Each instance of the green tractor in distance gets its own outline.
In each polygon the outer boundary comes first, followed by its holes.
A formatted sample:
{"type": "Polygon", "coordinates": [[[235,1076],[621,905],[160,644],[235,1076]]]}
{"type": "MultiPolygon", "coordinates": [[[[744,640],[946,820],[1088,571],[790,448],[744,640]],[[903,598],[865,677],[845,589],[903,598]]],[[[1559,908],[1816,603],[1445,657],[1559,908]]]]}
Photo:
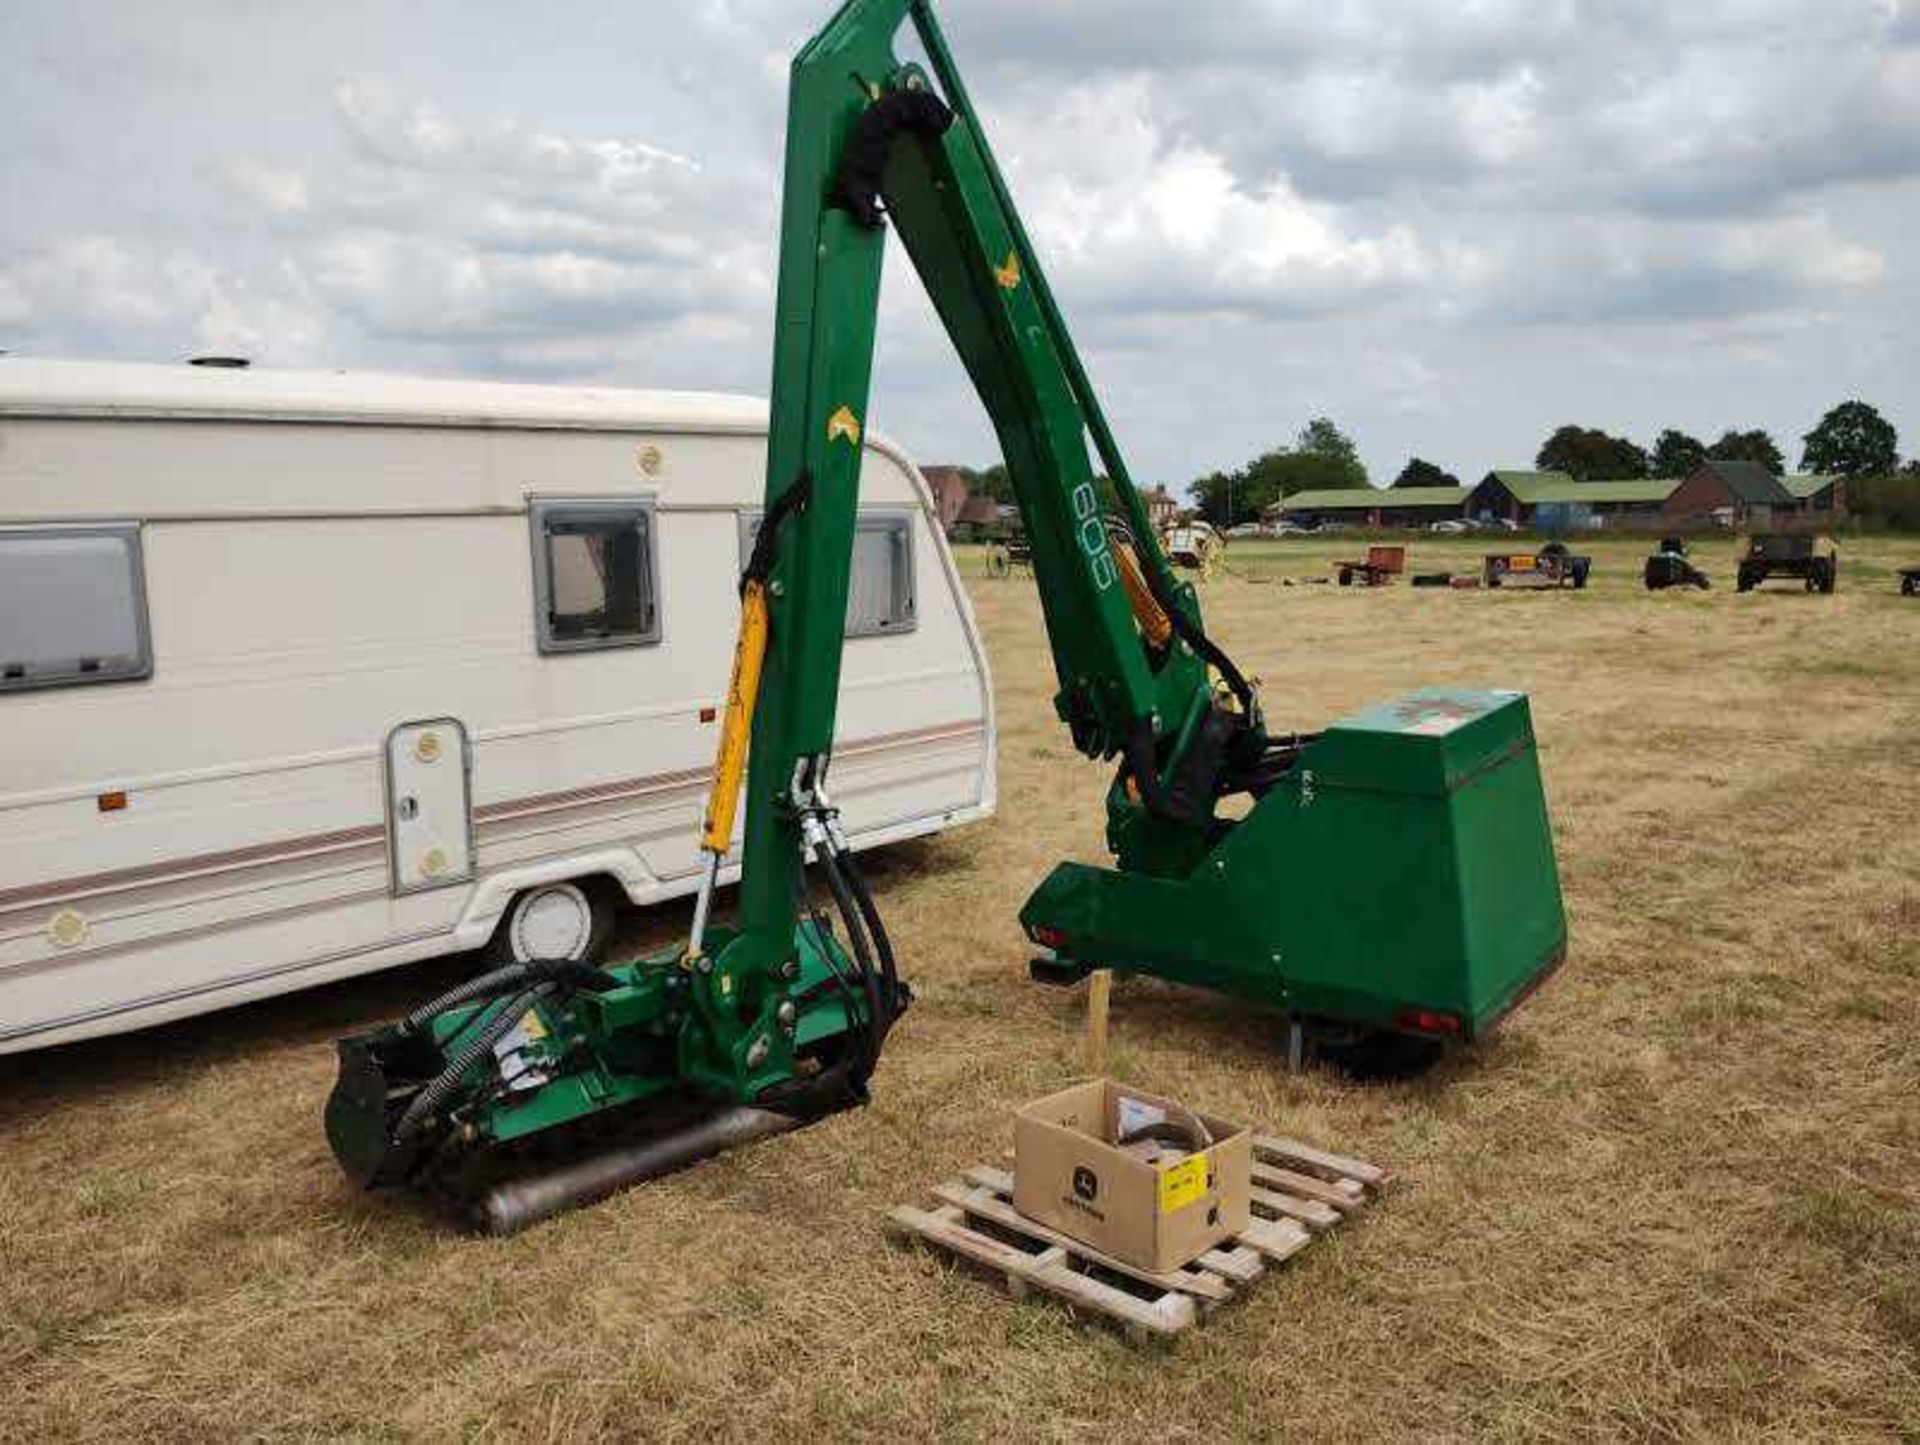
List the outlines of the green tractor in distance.
{"type": "Polygon", "coordinates": [[[1795,533],[1754,533],[1748,541],[1738,566],[1737,591],[1744,593],[1773,578],[1783,576],[1802,579],[1806,592],[1832,595],[1837,584],[1839,563],[1837,543],[1825,534],[1795,533]]]}

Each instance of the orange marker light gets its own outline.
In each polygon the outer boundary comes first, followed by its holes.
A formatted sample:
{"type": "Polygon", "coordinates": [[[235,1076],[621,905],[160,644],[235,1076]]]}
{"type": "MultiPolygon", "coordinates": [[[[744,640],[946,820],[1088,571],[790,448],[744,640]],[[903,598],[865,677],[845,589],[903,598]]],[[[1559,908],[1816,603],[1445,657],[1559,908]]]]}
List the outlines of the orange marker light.
{"type": "Polygon", "coordinates": [[[111,813],[125,810],[128,805],[128,795],[123,791],[115,791],[97,795],[98,812],[111,813]]]}

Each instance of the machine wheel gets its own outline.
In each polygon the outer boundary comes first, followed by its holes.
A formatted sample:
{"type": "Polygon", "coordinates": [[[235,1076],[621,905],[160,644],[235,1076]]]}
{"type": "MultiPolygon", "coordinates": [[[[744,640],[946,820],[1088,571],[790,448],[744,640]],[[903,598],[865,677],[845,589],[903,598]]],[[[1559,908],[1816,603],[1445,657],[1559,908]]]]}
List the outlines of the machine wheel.
{"type": "Polygon", "coordinates": [[[509,905],[485,951],[489,962],[496,965],[545,958],[562,958],[582,962],[594,962],[607,945],[612,931],[615,912],[610,890],[593,883],[562,882],[535,886],[519,893],[509,905]]]}
{"type": "Polygon", "coordinates": [[[1338,573],[1338,584],[1343,587],[1350,587],[1353,582],[1353,574],[1352,569],[1343,566],[1338,573]]]}
{"type": "Polygon", "coordinates": [[[1574,590],[1585,590],[1588,580],[1589,568],[1586,564],[1577,561],[1572,564],[1571,574],[1574,590]]]}
{"type": "Polygon", "coordinates": [[[1009,576],[1011,569],[1011,561],[1004,549],[994,548],[989,550],[986,561],[986,573],[990,578],[1003,579],[1009,576]]]}
{"type": "Polygon", "coordinates": [[[1739,569],[1737,576],[1737,590],[1742,593],[1748,592],[1754,587],[1756,579],[1753,573],[1744,566],[1739,569]]]}
{"type": "Polygon", "coordinates": [[[1358,1081],[1391,1081],[1415,1078],[1432,1069],[1445,1055],[1446,1045],[1436,1038],[1369,1028],[1337,1031],[1313,1041],[1312,1055],[1341,1073],[1358,1081]]]}
{"type": "Polygon", "coordinates": [[[1838,558],[1826,559],[1820,570],[1820,590],[1823,594],[1830,595],[1835,592],[1837,586],[1838,558]]]}
{"type": "Polygon", "coordinates": [[[1903,575],[1901,590],[1903,595],[1910,596],[1920,593],[1920,573],[1903,575]]]}

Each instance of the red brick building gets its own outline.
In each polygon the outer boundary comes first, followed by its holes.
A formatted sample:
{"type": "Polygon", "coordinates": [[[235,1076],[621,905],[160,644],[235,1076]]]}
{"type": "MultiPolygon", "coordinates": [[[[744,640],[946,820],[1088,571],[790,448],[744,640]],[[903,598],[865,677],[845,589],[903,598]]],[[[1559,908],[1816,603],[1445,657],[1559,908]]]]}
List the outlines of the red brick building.
{"type": "Polygon", "coordinates": [[[1750,524],[1767,525],[1776,515],[1798,512],[1801,501],[1771,471],[1756,462],[1708,460],[1701,463],[1668,497],[1662,508],[1663,514],[1682,521],[1724,521],[1740,528],[1750,524]]]}
{"type": "Polygon", "coordinates": [[[959,519],[963,508],[970,495],[970,489],[962,469],[958,465],[922,466],[921,471],[929,486],[942,530],[950,530],[959,519]]]}

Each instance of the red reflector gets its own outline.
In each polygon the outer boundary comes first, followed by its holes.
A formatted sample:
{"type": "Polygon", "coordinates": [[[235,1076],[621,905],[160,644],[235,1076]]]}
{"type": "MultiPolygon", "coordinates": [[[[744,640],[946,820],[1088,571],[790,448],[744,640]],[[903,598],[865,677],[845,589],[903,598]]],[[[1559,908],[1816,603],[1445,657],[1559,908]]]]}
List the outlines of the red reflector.
{"type": "Polygon", "coordinates": [[[1068,941],[1067,935],[1057,929],[1045,926],[1038,926],[1033,931],[1033,939],[1043,946],[1057,950],[1064,948],[1068,941]]]}
{"type": "Polygon", "coordinates": [[[713,707],[703,707],[699,713],[699,722],[704,723],[713,723],[717,717],[717,709],[713,707]]]}
{"type": "Polygon", "coordinates": [[[97,806],[99,811],[104,813],[122,811],[128,806],[128,795],[122,791],[99,794],[97,800],[97,806]]]}
{"type": "Polygon", "coordinates": [[[1462,1021],[1456,1016],[1441,1012],[1425,1010],[1405,1010],[1396,1015],[1396,1024],[1400,1029],[1431,1034],[1459,1034],[1462,1030],[1462,1021]]]}

